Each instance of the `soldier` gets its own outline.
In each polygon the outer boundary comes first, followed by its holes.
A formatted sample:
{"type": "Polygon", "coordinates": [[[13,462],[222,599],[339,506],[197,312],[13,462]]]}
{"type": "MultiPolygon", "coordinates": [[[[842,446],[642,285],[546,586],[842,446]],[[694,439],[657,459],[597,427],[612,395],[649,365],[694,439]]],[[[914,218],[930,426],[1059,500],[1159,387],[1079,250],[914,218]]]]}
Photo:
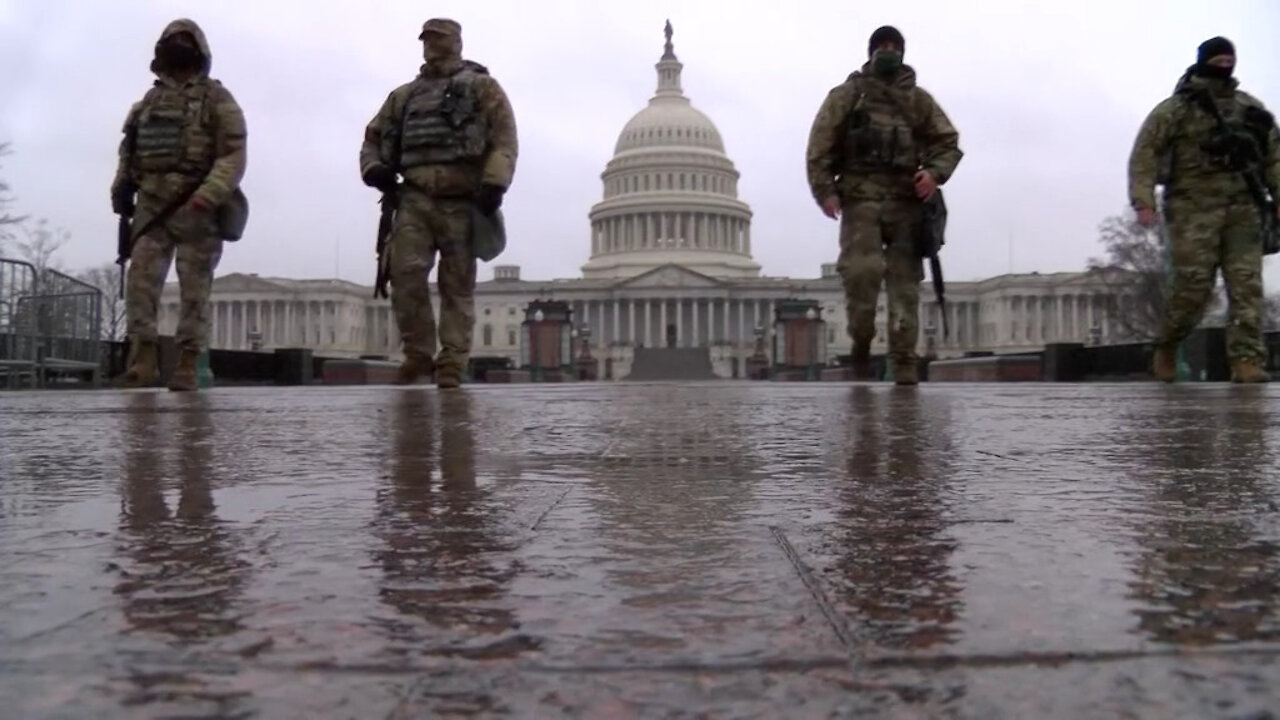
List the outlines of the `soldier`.
{"type": "Polygon", "coordinates": [[[472,340],[477,253],[471,238],[474,226],[492,223],[512,180],[517,157],[517,134],[513,112],[504,90],[483,65],[462,58],[461,28],[454,20],[437,18],[426,21],[421,34],[425,60],[416,79],[393,90],[367,127],[360,155],[361,177],[366,184],[387,193],[396,193],[400,174],[404,174],[386,254],[392,288],[391,300],[406,355],[397,381],[406,384],[433,373],[440,388],[457,388],[468,362],[472,340]],[[428,277],[439,252],[440,262],[437,284],[440,292],[439,354],[436,358],[436,325],[432,314],[428,277]]]}
{"type": "Polygon", "coordinates": [[[126,293],[127,334],[130,346],[127,368],[119,383],[127,387],[151,386],[158,380],[157,315],[160,294],[175,254],[181,304],[175,339],[180,354],[168,388],[173,391],[197,390],[196,361],[207,344],[209,327],[209,295],[224,239],[237,239],[247,216],[247,203],[239,188],[246,169],[246,125],[242,110],[230,92],[217,80],[210,78],[211,52],[202,28],[188,18],[171,21],[157,41],[150,69],[158,78],[140,101],[132,106],[125,121],[117,168],[111,191],[113,212],[132,219],[126,293]]]}
{"type": "Polygon", "coordinates": [[[826,96],[811,127],[806,156],[808,182],[814,198],[826,216],[840,219],[840,251],[837,266],[843,280],[856,377],[869,377],[870,345],[875,336],[876,305],[883,275],[888,301],[888,345],[896,383],[916,385],[919,287],[923,279],[923,253],[917,242],[923,215],[923,202],[951,177],[963,154],[958,145],[958,133],[933,97],[916,83],[916,71],[902,62],[906,42],[896,28],[885,26],[874,31],[868,43],[868,61],[826,96]]]}
{"type": "Polygon", "coordinates": [[[1263,298],[1261,213],[1280,215],[1275,206],[1259,207],[1241,171],[1255,171],[1274,197],[1280,186],[1280,130],[1261,102],[1238,88],[1240,82],[1234,78],[1235,50],[1231,41],[1217,36],[1199,45],[1197,60],[1180,79],[1173,95],[1158,104],[1141,125],[1129,161],[1129,195],[1139,223],[1147,228],[1156,224],[1155,185],[1164,184],[1164,220],[1167,225],[1172,274],[1165,313],[1155,340],[1152,368],[1157,379],[1170,383],[1176,376],[1176,347],[1195,327],[1213,289],[1217,269],[1221,269],[1228,296],[1230,321],[1225,334],[1232,382],[1267,382],[1261,318],[1263,298]],[[1226,126],[1221,129],[1211,108],[1216,107],[1226,126]]]}

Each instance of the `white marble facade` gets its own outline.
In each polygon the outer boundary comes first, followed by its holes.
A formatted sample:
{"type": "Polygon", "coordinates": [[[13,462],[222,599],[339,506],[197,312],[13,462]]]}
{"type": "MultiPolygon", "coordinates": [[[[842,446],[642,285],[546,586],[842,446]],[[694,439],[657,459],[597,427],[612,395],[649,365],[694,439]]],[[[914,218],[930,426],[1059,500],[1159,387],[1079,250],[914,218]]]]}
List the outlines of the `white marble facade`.
{"type": "MultiPolygon", "coordinates": [[[[519,279],[517,267],[499,265],[499,278],[477,285],[473,355],[518,358],[520,326],[528,303],[538,298],[570,302],[577,326],[589,328],[593,354],[621,361],[630,353],[618,351],[637,346],[716,347],[742,358],[751,353],[757,323],[770,324],[775,301],[787,298],[815,299],[822,305],[831,356],[850,352],[841,286],[830,265],[823,268],[828,275],[815,279],[783,278],[719,279],[670,264],[633,278],[594,281],[582,279],[535,281],[519,279]]],[[[931,339],[938,357],[958,356],[970,351],[1019,352],[1038,349],[1051,342],[1108,342],[1125,340],[1107,312],[1108,288],[1085,273],[1002,275],[979,281],[948,283],[946,297],[951,336],[943,338],[940,312],[928,281],[921,286],[920,352],[927,353],[931,339]]],[[[388,301],[372,298],[372,288],[344,281],[271,278],[235,273],[215,280],[211,347],[222,349],[309,347],[318,354],[349,356],[371,354],[398,358],[398,334],[388,301]]],[[[178,304],[175,287],[161,302],[161,332],[170,334],[177,328],[178,304]]],[[[884,295],[878,309],[874,352],[886,351],[884,295]]]]}
{"type": "MultiPolygon", "coordinates": [[[[518,361],[524,307],[537,298],[571,303],[576,326],[589,328],[593,356],[610,361],[612,378],[625,376],[634,346],[709,346],[717,372],[728,376],[731,359],[743,360],[753,352],[757,323],[769,327],[774,302],[786,298],[814,299],[822,303],[830,358],[850,352],[841,284],[830,262],[813,278],[768,277],[751,257],[751,209],[737,195],[738,174],[715,125],[683,95],[680,65],[669,36],[657,69],[657,92],[623,128],[602,177],[602,200],[588,212],[589,256],[579,279],[523,280],[516,265],[496,265],[493,279],[477,284],[473,356],[504,356],[518,361]]],[[[1109,288],[1088,273],[1030,273],[948,284],[946,297],[951,333],[946,339],[930,282],[922,284],[920,352],[950,358],[970,351],[1015,352],[1037,349],[1050,342],[1104,342],[1122,339],[1108,320],[1109,288]]],[[[399,340],[389,301],[374,299],[371,287],[340,280],[304,280],[233,273],[214,280],[211,347],[225,349],[305,347],[329,356],[379,355],[399,359],[399,340]]],[[[168,284],[161,302],[161,333],[172,333],[177,326],[177,284],[168,284]]],[[[873,352],[885,352],[885,317],[882,293],[873,352]]]]}

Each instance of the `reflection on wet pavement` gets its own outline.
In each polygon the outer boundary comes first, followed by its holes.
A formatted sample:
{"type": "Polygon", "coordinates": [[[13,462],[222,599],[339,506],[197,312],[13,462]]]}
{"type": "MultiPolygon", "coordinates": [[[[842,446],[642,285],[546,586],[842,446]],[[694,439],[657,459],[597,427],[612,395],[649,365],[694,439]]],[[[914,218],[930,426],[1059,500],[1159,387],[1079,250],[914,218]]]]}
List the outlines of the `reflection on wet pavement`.
{"type": "Polygon", "coordinates": [[[1117,386],[921,386],[713,383],[464,388],[223,389],[191,396],[159,392],[5,393],[0,411],[0,701],[14,717],[415,717],[422,716],[737,717],[923,716],[934,717],[1263,717],[1280,702],[1280,470],[1275,451],[1280,395],[1267,388],[1117,386]]]}

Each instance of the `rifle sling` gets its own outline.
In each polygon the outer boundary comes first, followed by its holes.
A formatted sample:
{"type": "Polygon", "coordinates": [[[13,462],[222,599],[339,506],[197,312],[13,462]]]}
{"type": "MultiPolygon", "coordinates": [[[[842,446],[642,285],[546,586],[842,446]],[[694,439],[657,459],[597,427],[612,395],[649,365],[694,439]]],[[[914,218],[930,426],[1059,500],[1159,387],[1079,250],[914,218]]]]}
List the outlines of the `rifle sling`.
{"type": "MultiPolygon", "coordinates": [[[[1220,132],[1228,135],[1231,131],[1226,125],[1225,119],[1207,90],[1202,89],[1189,93],[1198,105],[1214,119],[1220,132]]],[[[1241,176],[1260,211],[1264,216],[1264,223],[1268,207],[1259,179],[1251,174],[1248,168],[1241,168],[1237,171],[1241,176]]]]}
{"type": "Polygon", "coordinates": [[[129,241],[131,249],[134,242],[153,227],[160,223],[167,222],[178,209],[188,202],[198,189],[198,186],[176,197],[167,204],[157,213],[150,218],[138,229],[131,228],[129,241]]]}

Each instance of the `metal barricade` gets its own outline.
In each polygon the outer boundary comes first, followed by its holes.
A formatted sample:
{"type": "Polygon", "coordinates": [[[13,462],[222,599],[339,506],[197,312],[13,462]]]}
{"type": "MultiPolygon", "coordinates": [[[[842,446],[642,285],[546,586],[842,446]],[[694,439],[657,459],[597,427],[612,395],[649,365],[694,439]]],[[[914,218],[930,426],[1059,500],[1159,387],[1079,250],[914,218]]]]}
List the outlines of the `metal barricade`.
{"type": "Polygon", "coordinates": [[[51,269],[47,269],[41,274],[37,293],[21,300],[31,305],[36,322],[37,362],[40,386],[47,386],[53,378],[67,376],[87,377],[95,388],[100,382],[102,374],[102,292],[90,283],[51,269]]]}
{"type": "Polygon", "coordinates": [[[18,259],[0,258],[0,387],[13,389],[38,386],[38,348],[36,323],[29,313],[25,313],[22,300],[37,293],[38,277],[35,265],[18,259]]]}

